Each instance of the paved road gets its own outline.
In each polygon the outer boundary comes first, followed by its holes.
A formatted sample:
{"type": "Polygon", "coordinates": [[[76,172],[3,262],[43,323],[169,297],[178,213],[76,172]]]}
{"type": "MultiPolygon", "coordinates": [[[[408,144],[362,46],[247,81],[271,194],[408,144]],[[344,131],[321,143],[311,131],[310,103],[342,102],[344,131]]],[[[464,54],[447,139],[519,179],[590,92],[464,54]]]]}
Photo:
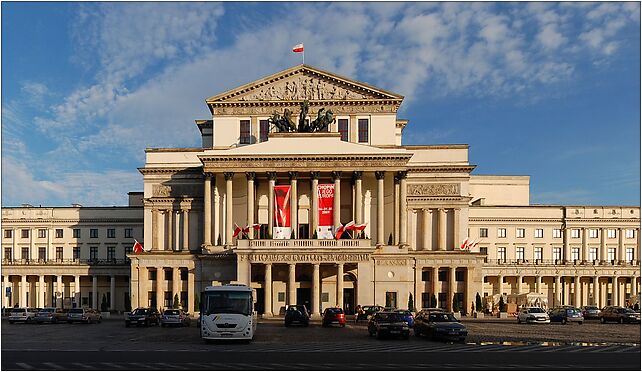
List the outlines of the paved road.
{"type": "Polygon", "coordinates": [[[2,324],[2,359],[1,366],[3,370],[151,370],[286,369],[504,369],[574,369],[588,370],[603,369],[612,370],[617,369],[640,370],[640,345],[581,346],[577,345],[543,346],[536,344],[512,345],[448,344],[412,337],[408,340],[379,340],[368,337],[363,326],[349,325],[345,328],[323,328],[319,326],[284,328],[280,322],[260,322],[255,340],[250,344],[228,342],[208,344],[200,340],[197,328],[125,328],[122,322],[106,321],[101,324],[89,325],[74,324],[42,325],[2,324]]]}

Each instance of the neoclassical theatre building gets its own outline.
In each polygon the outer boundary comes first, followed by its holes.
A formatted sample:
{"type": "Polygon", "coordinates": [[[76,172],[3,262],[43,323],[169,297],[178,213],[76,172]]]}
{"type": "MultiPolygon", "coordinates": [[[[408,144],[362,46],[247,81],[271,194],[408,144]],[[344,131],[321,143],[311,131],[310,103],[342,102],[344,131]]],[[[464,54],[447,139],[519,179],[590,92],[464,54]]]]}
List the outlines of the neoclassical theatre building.
{"type": "MultiPolygon", "coordinates": [[[[357,305],[371,305],[429,307],[434,296],[437,306],[452,309],[454,303],[468,312],[477,294],[488,299],[503,293],[516,301],[536,297],[547,305],[623,304],[638,300],[640,274],[639,259],[640,206],[583,206],[529,205],[529,176],[471,176],[475,166],[469,162],[468,145],[402,145],[402,134],[409,121],[396,118],[403,96],[306,65],[300,65],[206,99],[212,118],[196,121],[203,145],[198,148],[147,148],[145,165],[139,169],[144,179],[143,206],[138,209],[144,224],[144,253],[128,253],[129,287],[112,286],[111,291],[127,291],[133,306],[169,307],[176,295],[191,313],[204,286],[231,283],[245,283],[256,289],[257,311],[265,316],[278,315],[287,304],[306,304],[316,316],[326,307],[341,305],[350,314],[357,305]],[[366,229],[344,233],[341,239],[332,238],[334,230],[351,222],[366,229]],[[459,248],[465,239],[479,242],[468,250],[459,248]],[[333,112],[333,120],[327,125],[327,110],[333,112]],[[283,128],[293,122],[293,131],[283,128]],[[238,227],[248,229],[237,235],[238,227]]],[[[31,271],[15,271],[4,255],[3,283],[19,289],[27,276],[27,290],[39,288],[31,271]]],[[[11,247],[15,258],[23,245],[3,239],[3,247],[11,247]]]]}

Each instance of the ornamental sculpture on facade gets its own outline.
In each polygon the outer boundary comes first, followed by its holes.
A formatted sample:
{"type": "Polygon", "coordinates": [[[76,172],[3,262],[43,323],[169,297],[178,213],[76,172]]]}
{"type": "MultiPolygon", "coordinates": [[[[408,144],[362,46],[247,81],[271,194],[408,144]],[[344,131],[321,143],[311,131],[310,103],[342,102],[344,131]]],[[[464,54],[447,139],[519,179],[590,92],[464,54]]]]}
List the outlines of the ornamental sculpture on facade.
{"type": "Polygon", "coordinates": [[[458,195],[459,191],[458,184],[409,184],[407,191],[408,196],[429,196],[458,195]]]}
{"type": "Polygon", "coordinates": [[[283,116],[275,112],[269,120],[272,125],[280,132],[298,132],[302,133],[323,132],[327,131],[328,126],[335,121],[332,111],[323,108],[319,109],[316,119],[309,124],[307,118],[310,106],[309,101],[306,100],[301,103],[301,108],[299,116],[298,126],[297,127],[292,119],[292,111],[287,108],[284,109],[283,116]]]}

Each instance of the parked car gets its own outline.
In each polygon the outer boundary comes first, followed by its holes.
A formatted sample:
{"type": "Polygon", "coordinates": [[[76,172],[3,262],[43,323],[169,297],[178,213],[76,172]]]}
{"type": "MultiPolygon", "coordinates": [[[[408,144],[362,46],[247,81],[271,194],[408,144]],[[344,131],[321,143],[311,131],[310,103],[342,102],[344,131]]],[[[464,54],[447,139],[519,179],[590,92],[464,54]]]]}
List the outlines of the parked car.
{"type": "Polygon", "coordinates": [[[556,307],[550,310],[549,313],[550,322],[560,322],[565,325],[568,322],[575,322],[579,324],[583,323],[584,319],[580,310],[580,309],[570,306],[563,306],[559,307],[556,307]]]}
{"type": "Polygon", "coordinates": [[[357,315],[357,321],[362,320],[368,320],[370,316],[371,316],[376,313],[383,310],[383,306],[374,305],[370,305],[372,306],[363,306],[360,313],[358,314],[357,315]]]}
{"type": "Polygon", "coordinates": [[[38,309],[32,308],[12,308],[10,312],[9,319],[9,323],[12,324],[15,322],[21,322],[28,323],[32,322],[37,314],[38,309]]]}
{"type": "Polygon", "coordinates": [[[407,322],[409,327],[412,328],[414,324],[414,317],[411,311],[407,310],[401,310],[397,309],[399,310],[394,310],[393,312],[400,314],[404,320],[405,321],[407,322]]]}
{"type": "Polygon", "coordinates": [[[345,327],[346,322],[345,315],[343,309],[336,307],[332,308],[326,308],[323,313],[322,322],[323,327],[329,326],[331,324],[336,323],[340,325],[341,327],[345,327]]]}
{"type": "Polygon", "coordinates": [[[428,311],[422,310],[416,315],[413,329],[416,336],[426,335],[433,339],[440,339],[464,342],[467,336],[467,328],[455,318],[452,313],[443,311],[428,311]]]}
{"type": "Polygon", "coordinates": [[[44,322],[48,322],[54,324],[59,322],[63,322],[67,320],[67,311],[60,308],[44,308],[38,312],[34,319],[38,324],[42,324],[44,322]]]}
{"type": "Polygon", "coordinates": [[[599,319],[600,310],[597,306],[589,305],[590,306],[585,306],[581,307],[582,314],[585,320],[590,319],[599,319]]]}
{"type": "Polygon", "coordinates": [[[90,324],[94,322],[100,323],[102,320],[102,316],[97,310],[89,308],[72,308],[67,313],[67,323],[79,322],[84,323],[90,324]]]}
{"type": "Polygon", "coordinates": [[[125,326],[128,327],[133,324],[139,326],[143,325],[147,327],[151,325],[160,325],[160,314],[156,308],[148,307],[150,308],[137,308],[126,317],[125,322],[125,326]]]}
{"type": "Polygon", "coordinates": [[[544,309],[540,307],[528,307],[523,309],[518,313],[517,320],[518,324],[525,323],[550,323],[550,317],[544,309]]]}
{"type": "Polygon", "coordinates": [[[168,309],[163,312],[161,319],[161,326],[164,327],[170,325],[174,325],[185,326],[190,327],[191,319],[187,313],[180,309],[168,309]]]}
{"type": "Polygon", "coordinates": [[[377,338],[381,338],[385,336],[401,336],[406,339],[409,338],[410,328],[401,314],[394,312],[385,312],[381,311],[376,313],[370,317],[368,324],[368,331],[370,336],[376,336],[377,338]]]}
{"type": "Polygon", "coordinates": [[[287,309],[286,309],[284,322],[286,327],[290,326],[291,324],[295,322],[307,327],[309,324],[309,313],[305,305],[289,305],[287,309]]]}
{"type": "Polygon", "coordinates": [[[600,312],[599,317],[601,323],[611,322],[626,323],[640,323],[640,313],[628,308],[621,307],[617,306],[607,306],[600,312]]]}

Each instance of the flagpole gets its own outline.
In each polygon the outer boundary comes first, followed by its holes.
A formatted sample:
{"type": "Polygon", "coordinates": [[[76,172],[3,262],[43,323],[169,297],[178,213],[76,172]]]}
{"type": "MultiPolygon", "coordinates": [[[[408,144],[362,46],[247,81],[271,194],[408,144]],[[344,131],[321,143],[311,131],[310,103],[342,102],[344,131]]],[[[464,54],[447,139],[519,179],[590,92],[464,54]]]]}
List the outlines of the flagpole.
{"type": "Polygon", "coordinates": [[[304,55],[305,57],[305,52],[303,49],[302,56],[302,64],[305,64],[305,60],[304,55]]]}

